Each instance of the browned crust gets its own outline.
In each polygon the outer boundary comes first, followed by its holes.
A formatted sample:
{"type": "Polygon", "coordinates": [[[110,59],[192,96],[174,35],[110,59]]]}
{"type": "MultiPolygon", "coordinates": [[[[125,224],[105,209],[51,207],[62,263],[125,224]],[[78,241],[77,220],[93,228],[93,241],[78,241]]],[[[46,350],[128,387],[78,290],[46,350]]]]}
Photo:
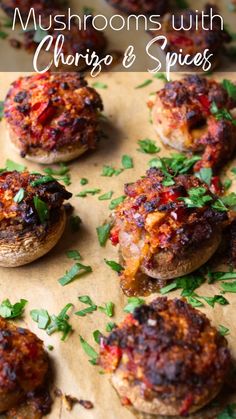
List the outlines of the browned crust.
{"type": "Polygon", "coordinates": [[[8,242],[5,238],[0,241],[0,266],[7,267],[15,267],[24,265],[30,263],[39,258],[43,256],[51,250],[57,243],[61,237],[64,231],[66,223],[66,216],[64,208],[62,208],[59,218],[57,222],[49,225],[47,228],[47,233],[46,237],[39,237],[32,232],[28,232],[22,235],[18,234],[15,239],[8,242]]]}

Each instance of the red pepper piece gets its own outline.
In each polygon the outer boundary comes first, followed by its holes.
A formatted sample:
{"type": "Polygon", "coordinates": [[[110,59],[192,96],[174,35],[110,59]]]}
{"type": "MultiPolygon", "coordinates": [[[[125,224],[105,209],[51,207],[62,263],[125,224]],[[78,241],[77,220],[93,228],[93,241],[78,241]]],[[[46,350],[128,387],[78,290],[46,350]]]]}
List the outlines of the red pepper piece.
{"type": "Polygon", "coordinates": [[[174,202],[181,196],[179,192],[172,190],[168,190],[163,192],[162,192],[160,197],[161,199],[161,204],[167,204],[169,202],[174,202]]]}
{"type": "Polygon", "coordinates": [[[171,42],[172,43],[179,46],[186,46],[186,47],[194,45],[193,44],[193,40],[185,36],[181,35],[179,36],[171,36],[170,40],[171,42]]]}
{"type": "Polygon", "coordinates": [[[37,119],[38,123],[44,125],[55,115],[56,109],[50,102],[49,102],[46,108],[40,114],[37,119]]]}
{"type": "Polygon", "coordinates": [[[199,102],[200,102],[204,109],[207,113],[210,113],[210,110],[211,104],[207,96],[202,94],[200,95],[198,95],[199,102]]]}
{"type": "Polygon", "coordinates": [[[190,393],[185,399],[182,404],[180,411],[180,415],[183,416],[184,416],[188,415],[190,407],[192,406],[193,402],[193,397],[190,393]]]}
{"type": "Polygon", "coordinates": [[[110,238],[112,245],[116,246],[119,242],[119,231],[118,229],[114,229],[111,231],[110,238]]]}

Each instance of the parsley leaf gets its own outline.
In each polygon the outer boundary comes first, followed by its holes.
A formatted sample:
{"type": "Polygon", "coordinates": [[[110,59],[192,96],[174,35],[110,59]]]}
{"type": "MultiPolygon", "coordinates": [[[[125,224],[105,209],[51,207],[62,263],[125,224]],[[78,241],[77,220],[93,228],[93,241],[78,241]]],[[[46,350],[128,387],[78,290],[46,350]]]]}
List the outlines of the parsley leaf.
{"type": "MultiPolygon", "coordinates": [[[[220,325],[219,324],[218,330],[221,335],[224,336],[228,335],[230,332],[229,328],[224,327],[226,326],[220,325]]],[[[236,416],[235,417],[236,419],[236,416]]]]}
{"type": "Polygon", "coordinates": [[[122,158],[122,165],[124,169],[129,169],[133,168],[133,160],[131,156],[127,155],[123,155],[122,158]]]}
{"type": "Polygon", "coordinates": [[[36,322],[38,323],[38,328],[41,329],[45,330],[50,322],[50,318],[49,314],[47,310],[41,309],[40,310],[34,309],[35,310],[31,310],[30,314],[32,319],[36,322]]]}
{"type": "Polygon", "coordinates": [[[184,154],[180,153],[174,153],[169,157],[162,157],[164,158],[157,157],[149,161],[149,165],[150,167],[154,167],[162,169],[163,172],[170,177],[170,175],[167,169],[171,169],[174,173],[174,175],[188,173],[189,171],[196,162],[200,160],[200,156],[194,156],[190,158],[187,158],[184,154]]]}
{"type": "Polygon", "coordinates": [[[91,85],[95,88],[102,89],[107,89],[108,87],[108,85],[104,83],[100,82],[95,82],[91,85]]]}
{"type": "Polygon", "coordinates": [[[154,81],[150,79],[148,79],[146,80],[142,83],[136,86],[135,89],[138,89],[143,88],[149,85],[154,81]]]}
{"type": "Polygon", "coordinates": [[[109,317],[113,317],[114,313],[114,304],[113,302],[109,302],[104,304],[106,305],[103,307],[104,306],[99,306],[98,309],[109,317]]]}
{"type": "Polygon", "coordinates": [[[109,223],[105,223],[107,224],[103,224],[103,225],[96,228],[98,238],[100,246],[103,247],[104,247],[109,237],[110,232],[111,228],[111,224],[109,223]]]}
{"type": "Polygon", "coordinates": [[[70,283],[74,280],[79,276],[83,275],[83,274],[92,272],[92,270],[91,266],[86,266],[78,262],[74,264],[69,271],[67,271],[65,275],[58,280],[59,283],[63,286],[64,286],[70,283]]]}
{"type": "Polygon", "coordinates": [[[14,304],[10,304],[12,303],[8,299],[5,300],[4,299],[0,305],[0,316],[4,318],[11,319],[19,317],[21,317],[24,311],[24,308],[28,301],[24,299],[22,299],[14,304]]]}
{"type": "Polygon", "coordinates": [[[124,312],[129,313],[133,313],[136,307],[138,307],[144,304],[145,304],[145,300],[137,297],[130,297],[129,296],[128,301],[127,305],[124,308],[124,312]]]}
{"type": "Polygon", "coordinates": [[[53,315],[51,316],[49,325],[48,326],[46,330],[48,335],[50,335],[57,331],[58,331],[62,332],[62,336],[61,340],[64,341],[72,330],[72,326],[69,324],[68,319],[69,321],[69,316],[67,312],[72,306],[73,308],[73,304],[69,303],[64,307],[58,315],[59,316],[53,315]]]}
{"type": "Polygon", "coordinates": [[[188,197],[181,197],[177,199],[181,200],[184,201],[184,202],[188,208],[200,208],[202,207],[209,202],[213,200],[213,198],[209,195],[205,193],[207,192],[206,188],[202,187],[198,187],[194,188],[190,188],[188,191],[188,197]]]}
{"type": "Polygon", "coordinates": [[[236,125],[236,119],[234,119],[230,112],[225,108],[218,108],[216,103],[214,102],[213,102],[210,109],[212,114],[213,115],[215,116],[217,120],[226,120],[231,121],[233,125],[236,125]]]}
{"type": "Polygon", "coordinates": [[[33,197],[34,205],[39,217],[41,224],[44,224],[49,218],[49,210],[47,204],[36,195],[36,196],[33,197]]]}
{"type": "Polygon", "coordinates": [[[157,146],[155,141],[152,140],[148,138],[143,139],[139,140],[138,139],[138,143],[140,147],[137,151],[148,154],[154,154],[159,152],[160,151],[160,147],[157,146]]]}
{"type": "Polygon", "coordinates": [[[114,209],[125,200],[126,196],[124,195],[121,196],[117,198],[112,200],[109,206],[109,209],[112,210],[114,209]]]}
{"type": "Polygon", "coordinates": [[[19,203],[23,200],[25,195],[25,191],[24,188],[20,188],[19,190],[14,197],[14,202],[19,203]]]}
{"type": "Polygon", "coordinates": [[[113,191],[111,191],[109,192],[99,196],[98,199],[101,200],[110,200],[113,194],[113,191]]]}
{"type": "Polygon", "coordinates": [[[156,73],[154,76],[154,78],[156,78],[165,82],[166,84],[168,81],[168,80],[165,73],[163,73],[159,72],[161,73],[156,73]]]}
{"type": "Polygon", "coordinates": [[[81,260],[81,256],[79,251],[75,250],[70,250],[66,252],[67,257],[70,259],[77,260],[81,260]]]}
{"type": "Polygon", "coordinates": [[[204,305],[201,301],[194,296],[188,296],[187,299],[188,303],[194,307],[203,307],[204,305]]]}
{"type": "Polygon", "coordinates": [[[228,280],[232,279],[236,279],[236,272],[210,272],[209,270],[208,275],[208,279],[209,277],[208,283],[210,284],[215,282],[216,281],[228,280]]]}
{"type": "Polygon", "coordinates": [[[211,184],[212,177],[213,173],[211,168],[201,168],[199,172],[194,175],[199,178],[202,181],[206,183],[210,186],[211,184]]]}
{"type": "Polygon", "coordinates": [[[119,273],[120,272],[124,269],[120,264],[112,260],[110,260],[104,259],[106,264],[113,270],[119,273]]]}
{"type": "Polygon", "coordinates": [[[224,79],[222,83],[223,87],[227,92],[229,96],[230,97],[234,99],[235,101],[236,99],[236,85],[229,80],[225,79],[224,79]]]}
{"type": "Polygon", "coordinates": [[[0,122],[4,116],[4,102],[2,101],[0,101],[0,122]]]}
{"type": "Polygon", "coordinates": [[[99,344],[100,344],[100,338],[102,337],[102,333],[98,330],[95,330],[93,333],[93,337],[96,343],[99,344]]]}
{"type": "Polygon", "coordinates": [[[51,177],[53,176],[48,175],[47,176],[43,176],[31,182],[31,186],[36,187],[42,184],[45,184],[50,182],[55,181],[55,178],[51,177]]]}
{"type": "Polygon", "coordinates": [[[101,189],[93,188],[89,188],[91,189],[86,189],[82,191],[75,195],[77,197],[87,197],[87,195],[94,195],[101,192],[101,189]]]}
{"type": "Polygon", "coordinates": [[[107,177],[112,177],[113,175],[117,176],[121,173],[122,173],[124,169],[123,168],[117,169],[113,168],[112,166],[106,165],[104,167],[103,165],[102,174],[100,175],[107,177]]]}
{"type": "MultiPolygon", "coordinates": [[[[236,417],[236,404],[229,404],[222,412],[218,414],[217,419],[235,419],[236,417]]],[[[223,327],[224,329],[224,326],[221,326],[218,328],[223,327]]],[[[220,330],[218,331],[222,334],[220,331],[220,330]]]]}
{"type": "Polygon", "coordinates": [[[85,314],[91,313],[97,310],[97,306],[95,304],[91,299],[89,296],[85,295],[86,296],[82,296],[78,297],[79,301],[83,303],[89,305],[85,309],[77,311],[75,314],[81,317],[83,317],[87,315],[85,314]]]}
{"type": "Polygon", "coordinates": [[[200,297],[202,298],[212,307],[214,307],[216,303],[217,303],[221,305],[228,305],[229,303],[229,302],[224,296],[220,295],[216,295],[213,297],[200,297]]]}
{"type": "Polygon", "coordinates": [[[232,281],[234,282],[222,282],[220,285],[223,291],[226,292],[232,293],[236,293],[236,281],[232,281]]]}
{"type": "Polygon", "coordinates": [[[160,289],[160,293],[163,295],[168,293],[173,290],[179,289],[183,289],[181,295],[184,296],[191,296],[196,288],[200,287],[200,286],[205,280],[205,279],[201,274],[195,273],[197,274],[191,274],[181,277],[177,278],[172,282],[166,286],[160,289]]]}
{"type": "Polygon", "coordinates": [[[15,171],[13,170],[20,172],[22,172],[26,170],[26,166],[19,164],[9,159],[7,159],[6,163],[6,167],[7,171],[15,171]]]}
{"type": "Polygon", "coordinates": [[[85,185],[88,184],[88,179],[86,178],[81,178],[80,183],[83,187],[85,185]]]}
{"type": "Polygon", "coordinates": [[[110,332],[116,327],[118,326],[113,322],[108,322],[106,326],[106,331],[108,332],[110,332]]]}
{"type": "Polygon", "coordinates": [[[98,356],[97,352],[93,349],[91,345],[87,344],[89,343],[85,341],[81,335],[80,337],[80,342],[82,347],[84,351],[89,357],[90,358],[89,361],[92,365],[96,365],[97,364],[98,356]]]}
{"type": "Polygon", "coordinates": [[[71,184],[71,177],[69,173],[69,169],[67,165],[64,163],[60,163],[59,168],[60,169],[54,169],[50,167],[49,168],[45,168],[44,171],[47,174],[52,176],[56,176],[56,180],[64,182],[64,184],[68,186],[69,185],[71,184]]]}

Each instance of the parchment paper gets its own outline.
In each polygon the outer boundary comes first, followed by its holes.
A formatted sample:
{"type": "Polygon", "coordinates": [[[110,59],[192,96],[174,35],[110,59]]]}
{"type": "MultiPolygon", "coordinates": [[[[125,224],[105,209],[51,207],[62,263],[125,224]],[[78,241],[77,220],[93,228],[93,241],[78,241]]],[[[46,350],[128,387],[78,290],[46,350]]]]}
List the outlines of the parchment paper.
{"type": "MultiPolygon", "coordinates": [[[[121,405],[118,397],[109,382],[109,376],[99,374],[99,368],[91,366],[79,343],[79,333],[96,349],[96,344],[93,340],[92,332],[97,329],[105,333],[105,326],[110,319],[100,312],[96,312],[83,318],[70,314],[74,332],[65,343],[60,341],[60,335],[56,333],[50,337],[33,322],[29,315],[30,310],[37,308],[47,309],[50,314],[57,314],[69,301],[75,305],[72,313],[83,307],[78,300],[79,295],[88,295],[99,305],[112,300],[115,304],[115,316],[111,321],[120,322],[124,316],[123,308],[127,300],[120,290],[118,276],[104,262],[104,258],[118,260],[117,250],[108,243],[105,248],[100,248],[96,234],[96,227],[102,224],[109,214],[109,201],[98,201],[98,195],[82,198],[72,197],[71,202],[75,209],[74,213],[79,215],[83,222],[80,231],[72,234],[68,228],[59,243],[48,255],[29,265],[19,268],[0,268],[0,300],[7,298],[14,302],[22,298],[29,300],[23,320],[18,323],[31,329],[44,341],[45,345],[54,345],[54,350],[49,353],[56,373],[55,385],[65,393],[79,398],[91,400],[94,404],[94,409],[86,410],[77,404],[70,413],[58,397],[55,401],[49,419],[67,418],[94,419],[133,419],[135,414],[121,405]],[[94,273],[86,275],[63,288],[57,281],[74,263],[66,257],[66,250],[78,249],[83,257],[83,263],[91,265],[94,273]]],[[[158,140],[150,123],[146,102],[149,94],[163,86],[163,82],[156,79],[146,88],[136,90],[135,87],[151,76],[146,73],[113,73],[99,75],[99,81],[107,84],[109,88],[99,91],[104,101],[105,111],[108,120],[104,122],[104,128],[107,138],[103,139],[95,152],[89,153],[70,164],[72,183],[68,188],[74,195],[84,188],[100,188],[103,192],[114,191],[113,199],[123,194],[123,184],[135,180],[144,174],[149,160],[154,156],[146,155],[137,151],[137,140],[147,137],[158,140]],[[134,160],[134,169],[126,170],[118,176],[110,178],[101,176],[102,165],[109,164],[117,168],[121,167],[121,158],[123,154],[130,154],[134,160]],[[89,184],[82,188],[79,181],[82,177],[89,178],[89,184]]],[[[215,326],[222,324],[230,329],[230,334],[227,338],[234,358],[236,358],[236,328],[235,324],[236,294],[226,294],[230,304],[225,306],[216,305],[214,309],[206,305],[201,310],[207,314],[215,326]]],[[[4,167],[7,158],[26,165],[31,170],[40,170],[40,166],[22,159],[10,148],[4,122],[0,123],[0,167],[4,167]]],[[[20,73],[0,73],[0,100],[3,100],[11,82],[18,77],[20,73]]],[[[203,285],[199,291],[199,295],[212,296],[219,292],[219,285],[203,285]]],[[[213,419],[213,413],[206,415],[202,412],[197,415],[198,419],[206,417],[213,419]]],[[[161,146],[162,150],[159,155],[167,155],[170,151],[161,146]]],[[[103,2],[85,2],[89,5],[106,4],[103,2]]],[[[227,74],[226,78],[236,79],[236,74],[227,74]]],[[[178,296],[180,292],[172,292],[171,297],[178,296]]],[[[180,75],[172,74],[172,80],[180,75]]],[[[225,74],[219,74],[218,78],[223,78],[225,74]]],[[[152,295],[147,300],[153,299],[156,295],[152,295]]],[[[232,162],[231,168],[236,162],[232,162]]]]}

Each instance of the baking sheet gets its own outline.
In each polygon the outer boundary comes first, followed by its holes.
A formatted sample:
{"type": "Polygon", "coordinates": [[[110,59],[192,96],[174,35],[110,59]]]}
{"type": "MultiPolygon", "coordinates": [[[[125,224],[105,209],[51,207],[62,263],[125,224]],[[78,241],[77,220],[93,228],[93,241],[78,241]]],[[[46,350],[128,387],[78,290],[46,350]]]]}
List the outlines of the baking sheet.
{"type": "MultiPolygon", "coordinates": [[[[28,300],[23,320],[18,323],[31,329],[44,341],[45,345],[54,345],[54,350],[49,354],[55,370],[55,385],[65,393],[83,399],[88,399],[94,403],[94,409],[86,410],[77,404],[69,413],[59,397],[55,401],[49,419],[61,418],[104,419],[134,419],[136,415],[128,409],[121,406],[119,399],[109,382],[109,376],[99,374],[99,368],[91,365],[79,342],[79,334],[96,348],[92,335],[93,330],[99,329],[104,333],[106,324],[110,319],[100,312],[96,312],[83,318],[71,315],[71,321],[74,331],[65,343],[60,341],[60,335],[56,333],[50,337],[33,322],[29,315],[30,310],[37,308],[47,309],[50,314],[57,314],[69,302],[75,304],[71,313],[77,311],[82,305],[78,300],[79,295],[88,295],[99,305],[112,300],[115,304],[115,316],[111,321],[120,322],[124,316],[123,308],[127,299],[121,292],[117,275],[104,262],[104,258],[118,260],[117,250],[108,243],[104,249],[99,246],[96,234],[96,227],[102,224],[109,216],[109,201],[98,201],[98,195],[82,198],[72,197],[71,202],[75,209],[74,214],[78,214],[83,222],[79,232],[71,234],[69,227],[60,242],[48,255],[29,265],[18,268],[0,268],[0,301],[8,297],[13,303],[23,297],[28,300]],[[94,271],[64,287],[60,286],[57,281],[73,264],[66,256],[66,250],[78,249],[83,257],[83,263],[91,265],[94,271]]],[[[104,101],[106,120],[103,125],[106,136],[101,142],[95,152],[87,154],[78,160],[70,164],[72,183],[68,188],[74,195],[83,189],[79,182],[82,177],[88,178],[90,183],[83,188],[100,188],[103,192],[114,191],[113,199],[123,194],[123,184],[135,180],[146,172],[149,160],[154,156],[138,153],[137,139],[147,138],[157,139],[150,121],[146,102],[148,94],[164,86],[162,81],[153,78],[153,83],[142,89],[134,88],[151,76],[146,73],[120,73],[114,72],[100,75],[98,80],[107,84],[109,88],[99,91],[104,101]],[[108,164],[117,168],[121,167],[121,158],[123,154],[130,154],[134,160],[134,169],[126,170],[118,176],[110,178],[101,176],[102,166],[108,164]]],[[[207,314],[215,326],[222,324],[230,329],[230,334],[227,338],[234,358],[236,359],[236,327],[235,323],[236,295],[226,294],[230,304],[225,306],[216,305],[214,309],[206,305],[201,310],[207,314]]],[[[40,171],[40,166],[23,160],[11,149],[3,120],[0,124],[0,167],[3,167],[7,158],[26,164],[29,170],[40,171]]],[[[0,73],[0,100],[3,100],[11,82],[18,77],[20,73],[0,73]]],[[[219,292],[219,285],[203,285],[199,291],[199,295],[212,296],[219,292]]],[[[200,413],[193,416],[199,419],[206,417],[213,419],[214,415],[211,410],[210,413],[200,413]]],[[[106,7],[104,1],[89,1],[85,5],[98,6],[106,7]]],[[[219,79],[225,77],[236,80],[236,74],[218,74],[219,79]]],[[[161,145],[161,156],[171,152],[161,145]]],[[[23,60],[23,52],[18,52],[16,57],[23,60]]],[[[178,296],[180,292],[172,292],[170,297],[178,296]]],[[[172,79],[180,77],[180,74],[172,74],[172,79]]],[[[153,299],[156,295],[152,295],[147,300],[153,299]]],[[[235,13],[231,18],[232,26],[235,13]]],[[[233,161],[231,167],[236,165],[233,161]]],[[[234,190],[235,182],[231,189],[234,190]]]]}

